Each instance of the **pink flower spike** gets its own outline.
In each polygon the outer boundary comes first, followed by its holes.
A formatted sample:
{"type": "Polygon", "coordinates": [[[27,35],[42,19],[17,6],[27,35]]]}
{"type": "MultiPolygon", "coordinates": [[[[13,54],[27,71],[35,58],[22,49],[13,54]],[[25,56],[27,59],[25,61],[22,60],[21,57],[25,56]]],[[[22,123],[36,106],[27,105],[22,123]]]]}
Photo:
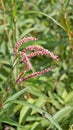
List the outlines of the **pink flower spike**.
{"type": "MultiPolygon", "coordinates": [[[[49,56],[53,59],[57,61],[59,60],[58,56],[53,54],[53,53],[43,47],[39,45],[31,45],[33,46],[28,46],[25,48],[20,52],[18,53],[20,54],[22,58],[21,57],[21,62],[19,63],[21,63],[25,62],[26,64],[26,66],[23,70],[18,78],[17,77],[16,83],[18,83],[18,84],[29,79],[33,77],[36,77],[48,72],[55,68],[55,66],[54,66],[50,68],[44,69],[44,70],[32,73],[25,77],[24,75],[26,72],[27,71],[30,69],[32,70],[33,69],[30,61],[30,58],[41,55],[41,56],[46,55],[44,56],[49,56]]],[[[20,46],[24,43],[29,41],[33,41],[37,40],[37,38],[29,37],[25,38],[24,38],[19,41],[18,42],[15,47],[14,50],[14,55],[15,53],[16,55],[19,50],[20,46]]],[[[15,56],[17,57],[18,55],[15,56]]]]}
{"type": "Polygon", "coordinates": [[[26,52],[27,51],[38,50],[38,51],[30,53],[28,57],[30,58],[36,56],[41,55],[45,55],[49,56],[55,60],[59,61],[57,60],[60,60],[57,58],[59,57],[55,55],[46,49],[45,49],[41,46],[35,45],[30,46],[27,47],[22,51],[26,52]]]}
{"type": "Polygon", "coordinates": [[[27,57],[26,53],[22,52],[19,53],[22,55],[22,61],[26,63],[28,69],[32,69],[32,66],[28,58],[27,57]]]}
{"type": "Polygon", "coordinates": [[[55,66],[53,66],[47,69],[45,69],[39,72],[39,71],[31,74],[20,81],[20,83],[29,79],[33,77],[36,77],[48,72],[55,68],[55,66]]]}
{"type": "Polygon", "coordinates": [[[44,49],[40,51],[33,52],[27,55],[28,58],[30,58],[40,55],[44,55],[49,56],[55,60],[58,60],[58,56],[55,55],[49,51],[45,49],[44,49]]]}
{"type": "Polygon", "coordinates": [[[17,53],[20,46],[24,43],[30,41],[36,41],[37,39],[38,38],[29,37],[25,38],[24,36],[24,38],[17,42],[17,43],[14,49],[14,54],[16,54],[17,53]]]}

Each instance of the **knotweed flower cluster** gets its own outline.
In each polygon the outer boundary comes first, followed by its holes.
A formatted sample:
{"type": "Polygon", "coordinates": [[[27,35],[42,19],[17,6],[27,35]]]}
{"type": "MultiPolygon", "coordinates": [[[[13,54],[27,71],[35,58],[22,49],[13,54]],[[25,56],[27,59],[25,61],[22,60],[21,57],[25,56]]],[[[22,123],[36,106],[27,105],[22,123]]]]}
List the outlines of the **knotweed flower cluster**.
{"type": "Polygon", "coordinates": [[[45,69],[44,70],[32,73],[29,75],[24,77],[24,73],[25,74],[27,70],[32,70],[32,66],[30,60],[30,58],[41,55],[41,56],[46,55],[44,56],[49,56],[53,59],[57,61],[60,60],[57,58],[59,57],[55,55],[48,50],[44,48],[41,46],[37,45],[33,45],[25,47],[20,53],[19,50],[19,49],[22,44],[27,42],[30,41],[36,41],[37,39],[38,38],[28,37],[26,38],[24,38],[19,41],[18,42],[15,47],[14,50],[14,54],[16,55],[19,51],[19,53],[22,57],[21,62],[20,61],[21,65],[24,61],[26,64],[26,66],[25,67],[19,76],[16,81],[16,83],[20,83],[29,79],[33,77],[36,77],[48,72],[55,68],[55,66],[45,69]],[[27,54],[28,50],[30,53],[27,54]]]}

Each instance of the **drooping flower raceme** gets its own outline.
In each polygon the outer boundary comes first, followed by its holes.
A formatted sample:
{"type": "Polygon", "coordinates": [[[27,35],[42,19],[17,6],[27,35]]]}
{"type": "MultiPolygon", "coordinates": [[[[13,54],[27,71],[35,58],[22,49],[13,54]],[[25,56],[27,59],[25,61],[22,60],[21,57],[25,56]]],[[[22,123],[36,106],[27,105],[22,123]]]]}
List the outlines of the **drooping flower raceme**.
{"type": "Polygon", "coordinates": [[[55,60],[58,60],[58,56],[55,55],[46,49],[45,49],[41,46],[35,45],[30,46],[26,47],[23,51],[25,52],[28,51],[37,50],[37,52],[36,53],[32,52],[28,57],[33,57],[39,55],[45,55],[49,56],[55,60]]]}
{"type": "Polygon", "coordinates": [[[45,69],[44,70],[32,73],[29,75],[24,77],[24,73],[25,74],[27,70],[31,69],[32,71],[32,66],[30,60],[30,58],[41,55],[41,56],[46,55],[44,56],[49,56],[53,59],[57,61],[60,60],[57,58],[59,57],[55,55],[48,50],[44,48],[43,47],[38,45],[34,45],[28,46],[25,48],[20,52],[19,52],[19,49],[22,44],[28,42],[29,41],[33,41],[37,40],[37,38],[29,37],[25,38],[24,38],[19,41],[18,42],[16,45],[14,49],[14,54],[16,55],[18,53],[18,51],[21,56],[22,56],[21,62],[19,63],[21,63],[25,62],[26,64],[26,66],[23,70],[19,76],[16,81],[16,83],[20,83],[29,79],[33,77],[36,77],[48,72],[55,68],[55,66],[45,69]],[[31,52],[27,54],[26,52],[30,51],[28,52],[31,52]]]}
{"type": "Polygon", "coordinates": [[[17,81],[15,82],[20,83],[29,79],[33,77],[36,77],[48,72],[55,68],[55,66],[52,66],[52,67],[45,69],[41,71],[35,72],[22,79],[21,78],[17,79],[17,81]]]}

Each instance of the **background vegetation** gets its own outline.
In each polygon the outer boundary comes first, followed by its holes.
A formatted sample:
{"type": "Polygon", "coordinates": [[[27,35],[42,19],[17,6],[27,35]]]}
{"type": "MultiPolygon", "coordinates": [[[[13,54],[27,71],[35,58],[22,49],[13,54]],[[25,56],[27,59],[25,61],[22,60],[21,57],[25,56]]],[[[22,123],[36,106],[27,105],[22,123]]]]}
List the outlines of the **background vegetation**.
{"type": "Polygon", "coordinates": [[[0,130],[56,130],[73,130],[72,125],[73,127],[73,1],[71,0],[0,0],[0,130]],[[48,59],[44,57],[37,57],[33,59],[32,60],[33,66],[35,70],[37,70],[56,64],[56,68],[51,72],[43,75],[36,78],[33,78],[19,85],[15,84],[15,80],[16,80],[22,68],[22,67],[19,63],[14,66],[13,60],[14,58],[13,51],[14,47],[18,40],[19,40],[24,37],[28,37],[29,36],[37,37],[39,40],[35,42],[30,42],[26,43],[26,45],[35,44],[41,45],[53,52],[55,54],[59,56],[59,61],[57,62],[54,61],[49,58],[48,59]]]}

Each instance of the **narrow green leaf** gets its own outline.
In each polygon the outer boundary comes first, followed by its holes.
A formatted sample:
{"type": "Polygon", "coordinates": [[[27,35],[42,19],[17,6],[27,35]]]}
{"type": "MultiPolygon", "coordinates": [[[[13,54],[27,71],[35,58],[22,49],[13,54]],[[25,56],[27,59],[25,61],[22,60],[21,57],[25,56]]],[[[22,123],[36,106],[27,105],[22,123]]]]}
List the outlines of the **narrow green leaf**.
{"type": "Polygon", "coordinates": [[[29,33],[33,31],[37,31],[37,28],[30,28],[26,30],[25,30],[20,37],[20,39],[29,33]]]}
{"type": "Polygon", "coordinates": [[[19,96],[25,92],[28,88],[25,88],[15,94],[9,97],[4,103],[3,108],[0,114],[1,115],[5,110],[6,112],[7,108],[11,106],[10,101],[16,100],[19,96]]]}
{"type": "Polygon", "coordinates": [[[0,123],[4,123],[15,126],[19,127],[23,127],[20,125],[16,122],[7,118],[0,118],[0,123]]]}
{"type": "Polygon", "coordinates": [[[24,105],[21,110],[20,112],[19,123],[20,125],[22,122],[22,120],[25,124],[25,122],[31,111],[31,108],[27,107],[29,106],[24,105]],[[23,118],[24,118],[25,119],[23,119],[23,118]]]}
{"type": "Polygon", "coordinates": [[[73,107],[69,106],[66,106],[66,107],[57,112],[53,117],[54,117],[54,119],[58,120],[58,121],[62,119],[63,118],[73,110],[73,107]]]}
{"type": "Polygon", "coordinates": [[[58,22],[52,17],[49,15],[43,12],[37,11],[28,11],[24,14],[40,14],[47,17],[52,20],[52,21],[64,30],[66,29],[58,22]]]}
{"type": "Polygon", "coordinates": [[[40,128],[40,123],[38,122],[34,122],[32,125],[31,130],[39,130],[40,128]]]}
{"type": "Polygon", "coordinates": [[[8,98],[5,102],[5,104],[8,102],[16,99],[28,89],[29,88],[25,88],[21,90],[8,98]]]}

